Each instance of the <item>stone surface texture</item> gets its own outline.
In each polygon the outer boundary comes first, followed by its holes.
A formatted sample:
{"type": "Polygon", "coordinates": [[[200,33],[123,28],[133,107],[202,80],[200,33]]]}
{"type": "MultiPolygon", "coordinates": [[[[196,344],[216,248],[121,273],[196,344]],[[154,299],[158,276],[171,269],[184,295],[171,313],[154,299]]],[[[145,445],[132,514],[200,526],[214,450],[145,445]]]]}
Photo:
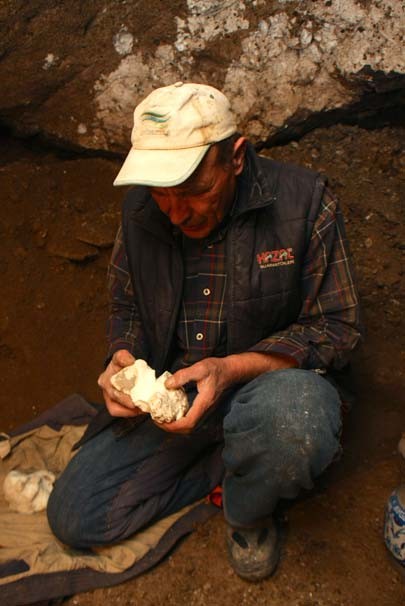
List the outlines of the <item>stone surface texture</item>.
{"type": "Polygon", "coordinates": [[[0,5],[0,19],[3,34],[0,40],[0,77],[3,85],[0,101],[0,120],[21,135],[39,133],[63,145],[125,153],[129,146],[133,107],[153,89],[179,80],[205,82],[221,88],[232,100],[242,130],[255,140],[263,140],[318,113],[349,107],[367,93],[404,88],[405,54],[405,9],[403,0],[333,0],[314,2],[310,0],[191,0],[123,2],[119,0],[95,0],[90,3],[71,3],[66,0],[16,0],[0,5]]]}
{"type": "Polygon", "coordinates": [[[164,372],[160,377],[156,378],[155,372],[143,359],[137,359],[133,364],[121,370],[111,378],[111,382],[115,388],[130,396],[133,404],[144,412],[149,413],[154,420],[160,423],[178,420],[185,415],[189,407],[187,397],[183,389],[173,389],[169,390],[164,386],[165,382],[171,375],[169,371],[164,372]]]}

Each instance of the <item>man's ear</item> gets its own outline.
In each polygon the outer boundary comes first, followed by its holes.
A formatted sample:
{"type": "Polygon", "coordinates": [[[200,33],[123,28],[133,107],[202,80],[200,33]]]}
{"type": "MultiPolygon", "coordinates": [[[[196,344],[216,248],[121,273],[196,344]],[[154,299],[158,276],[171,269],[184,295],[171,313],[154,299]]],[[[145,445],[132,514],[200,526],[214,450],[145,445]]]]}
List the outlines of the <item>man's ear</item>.
{"type": "Polygon", "coordinates": [[[247,140],[246,137],[240,136],[234,144],[233,151],[232,165],[233,167],[235,176],[238,176],[243,171],[245,158],[247,140]]]}

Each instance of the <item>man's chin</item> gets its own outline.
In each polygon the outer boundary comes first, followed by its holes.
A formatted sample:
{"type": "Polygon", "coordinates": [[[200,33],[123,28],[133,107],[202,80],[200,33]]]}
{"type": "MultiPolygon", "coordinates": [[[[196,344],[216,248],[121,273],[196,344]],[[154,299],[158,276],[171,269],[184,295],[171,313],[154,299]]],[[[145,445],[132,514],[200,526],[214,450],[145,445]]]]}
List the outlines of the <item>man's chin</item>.
{"type": "Polygon", "coordinates": [[[205,237],[208,236],[211,231],[211,229],[206,225],[202,225],[204,226],[188,227],[183,226],[179,228],[185,236],[191,238],[200,239],[205,237]]]}

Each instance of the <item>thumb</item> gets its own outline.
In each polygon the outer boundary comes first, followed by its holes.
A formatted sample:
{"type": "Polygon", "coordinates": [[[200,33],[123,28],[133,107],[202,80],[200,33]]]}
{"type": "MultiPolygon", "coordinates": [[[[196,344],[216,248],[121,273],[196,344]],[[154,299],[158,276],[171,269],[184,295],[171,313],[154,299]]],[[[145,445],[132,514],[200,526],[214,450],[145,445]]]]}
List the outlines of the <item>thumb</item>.
{"type": "Polygon", "coordinates": [[[165,386],[170,389],[179,388],[190,382],[194,381],[197,382],[202,380],[207,376],[207,372],[205,366],[199,363],[197,363],[188,367],[181,369],[177,371],[170,377],[165,381],[165,386]]]}
{"type": "Polygon", "coordinates": [[[114,361],[118,366],[123,367],[129,366],[135,362],[135,359],[133,355],[127,350],[118,350],[114,355],[114,361]]]}
{"type": "Polygon", "coordinates": [[[182,386],[182,384],[179,380],[175,375],[171,375],[173,376],[168,377],[165,382],[165,387],[168,389],[174,389],[178,388],[182,386]]]}
{"type": "Polygon", "coordinates": [[[176,381],[171,375],[167,380],[166,378],[165,384],[164,384],[167,389],[171,389],[176,388],[176,381]]]}
{"type": "Polygon", "coordinates": [[[193,380],[193,378],[190,374],[189,368],[185,368],[187,369],[182,369],[177,371],[171,376],[166,379],[165,384],[166,388],[171,389],[175,389],[181,387],[191,380],[193,380]]]}

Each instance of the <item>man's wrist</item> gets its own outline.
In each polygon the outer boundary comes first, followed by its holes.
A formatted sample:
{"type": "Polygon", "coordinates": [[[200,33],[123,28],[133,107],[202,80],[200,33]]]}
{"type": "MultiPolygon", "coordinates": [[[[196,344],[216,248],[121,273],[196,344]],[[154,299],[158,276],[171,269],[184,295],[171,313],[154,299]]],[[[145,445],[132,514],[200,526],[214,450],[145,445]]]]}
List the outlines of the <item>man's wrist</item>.
{"type": "Polygon", "coordinates": [[[262,373],[287,368],[293,368],[298,366],[298,362],[293,357],[281,354],[277,354],[262,352],[244,352],[239,354],[232,354],[223,358],[226,376],[230,385],[238,383],[243,383],[253,379],[262,373]]]}

